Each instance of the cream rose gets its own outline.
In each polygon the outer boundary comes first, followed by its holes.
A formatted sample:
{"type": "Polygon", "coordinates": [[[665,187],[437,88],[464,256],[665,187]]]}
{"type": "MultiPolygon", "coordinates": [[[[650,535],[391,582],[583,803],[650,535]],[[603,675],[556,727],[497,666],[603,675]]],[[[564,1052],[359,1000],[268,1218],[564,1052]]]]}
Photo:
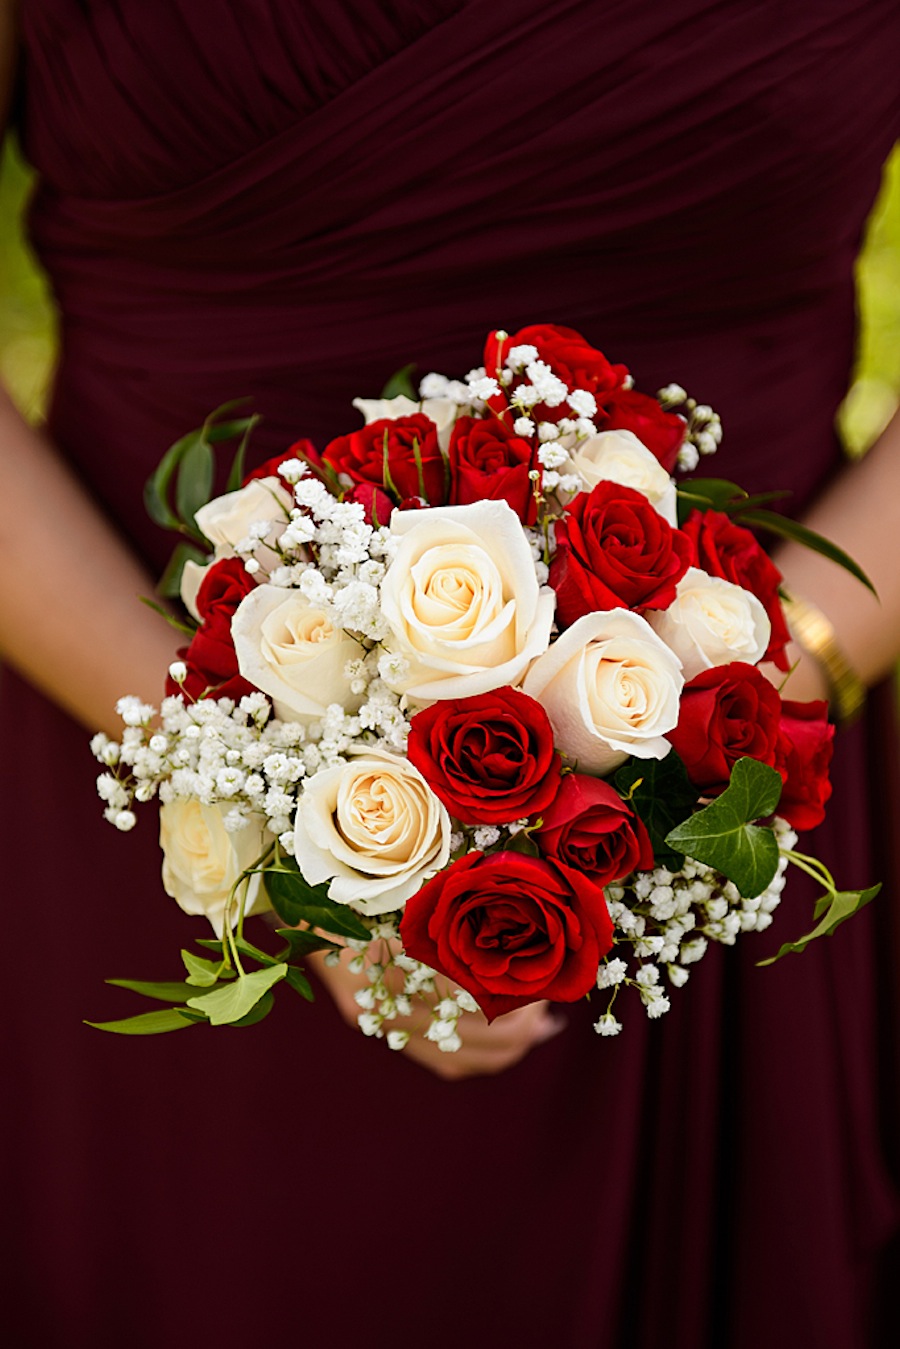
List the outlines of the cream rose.
{"type": "Polygon", "coordinates": [[[349,904],[364,914],[379,914],[400,908],[424,881],[446,865],[449,857],[450,823],[448,813],[416,768],[407,759],[371,749],[336,767],[318,772],[307,781],[298,806],[294,835],[294,855],[304,876],[311,885],[330,880],[329,895],[334,901],[349,904]]]}
{"type": "Polygon", "coordinates": [[[202,565],[190,559],[185,562],[182,572],[180,584],[180,593],[181,599],[191,616],[199,622],[200,616],[197,606],[197,598],[200,587],[207,573],[218,559],[214,557],[206,564],[202,565]]]}
{"type": "Polygon", "coordinates": [[[362,656],[362,647],[342,629],[334,627],[328,615],[309,601],[300,591],[262,584],[243,600],[233,615],[231,630],[241,675],[272,698],[277,716],[286,721],[307,721],[323,717],[329,703],[339,703],[349,712],[357,710],[361,699],[352,693],[344,671],[347,661],[362,656]]]}
{"type": "Polygon", "coordinates": [[[642,493],[670,525],[677,526],[677,504],[675,483],[656,458],[632,432],[625,430],[610,430],[598,434],[578,443],[571,449],[569,461],[561,471],[578,473],[588,492],[601,481],[609,481],[630,487],[642,493]]]}
{"type": "MultiPolygon", "coordinates": [[[[232,889],[242,872],[261,855],[265,847],[264,827],[255,817],[234,833],[226,831],[222,818],[229,806],[205,805],[196,800],[176,800],[163,805],[160,810],[160,844],[163,851],[162,877],[164,889],[189,914],[206,916],[220,939],[223,932],[225,907],[232,889]]],[[[258,912],[270,908],[259,874],[248,879],[244,913],[258,912]]],[[[239,904],[235,903],[233,919],[236,923],[239,904]]]]}
{"type": "Polygon", "coordinates": [[[526,678],[523,691],[544,705],[553,726],[556,744],[583,772],[605,775],[630,756],[662,759],[672,748],[664,736],[678,724],[679,701],[684,682],[678,658],[642,617],[627,610],[595,611],[577,619],[533,665],[526,678]]]}
{"type": "Polygon", "coordinates": [[[273,546],[286,527],[293,504],[292,496],[279,477],[271,476],[252,480],[246,486],[210,501],[196,512],[196,521],[205,536],[215,546],[216,558],[231,555],[237,545],[248,537],[251,526],[263,521],[271,521],[271,527],[265,537],[265,544],[256,550],[254,555],[263,567],[271,568],[280,564],[280,558],[273,546]]]}
{"type": "Polygon", "coordinates": [[[520,682],[530,662],[548,647],[555,600],[553,591],[538,585],[530,547],[515,512],[503,501],[482,501],[469,505],[393,513],[390,530],[400,543],[382,586],[382,609],[391,631],[383,646],[409,662],[406,675],[389,681],[394,689],[422,701],[470,696],[520,682]]]}
{"type": "Polygon", "coordinates": [[[390,399],[369,399],[357,398],[353,400],[353,406],[362,413],[366,425],[385,418],[394,419],[421,413],[428,417],[437,427],[439,447],[446,452],[454,423],[459,412],[458,404],[447,398],[433,398],[415,402],[403,394],[390,399]]]}
{"type": "Polygon", "coordinates": [[[764,655],[770,641],[771,625],[762,603],[750,592],[727,580],[711,576],[697,568],[689,568],[677,586],[676,598],[666,611],[650,611],[646,616],[656,632],[682,661],[685,679],[689,680],[706,669],[736,661],[756,664],[764,655]]]}

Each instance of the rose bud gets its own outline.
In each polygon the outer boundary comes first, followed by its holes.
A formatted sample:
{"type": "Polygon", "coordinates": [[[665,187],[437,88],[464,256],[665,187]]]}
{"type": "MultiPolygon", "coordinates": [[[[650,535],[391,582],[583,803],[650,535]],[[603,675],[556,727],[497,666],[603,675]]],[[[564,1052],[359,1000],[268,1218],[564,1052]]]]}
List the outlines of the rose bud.
{"type": "Polygon", "coordinates": [[[609,783],[577,772],[564,776],[555,800],[543,814],[541,826],[531,835],[543,853],[582,873],[595,883],[604,886],[622,879],[635,870],[651,870],[654,865],[653,849],[645,826],[609,783]]]}
{"type": "Polygon", "coordinates": [[[775,763],[781,715],[781,700],[776,690],[755,667],[741,662],[734,662],[704,671],[684,686],[678,726],[666,736],[683,762],[689,778],[707,796],[718,795],[728,786],[734,761],[747,756],[773,767],[775,763]]]}
{"type": "Polygon", "coordinates": [[[785,782],[776,812],[798,830],[808,830],[822,822],[825,812],[825,804],[833,793],[828,771],[833,749],[834,726],[827,721],[828,706],[825,701],[800,702],[784,700],[782,704],[779,738],[777,743],[775,765],[785,782]]]}

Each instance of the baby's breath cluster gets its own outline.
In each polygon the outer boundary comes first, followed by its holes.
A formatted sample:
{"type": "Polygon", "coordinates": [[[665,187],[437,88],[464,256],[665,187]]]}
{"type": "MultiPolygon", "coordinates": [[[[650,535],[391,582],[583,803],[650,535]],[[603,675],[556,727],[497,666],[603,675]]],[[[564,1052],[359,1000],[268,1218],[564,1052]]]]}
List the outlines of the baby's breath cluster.
{"type": "Polygon", "coordinates": [[[690,966],[704,957],[710,941],[732,946],[740,932],[763,931],[770,925],[784,886],[789,852],[797,843],[797,835],[783,819],[775,818],[775,833],[781,854],[776,875],[763,893],[753,898],[742,898],[734,884],[706,865],[688,858],[677,873],[663,867],[635,873],[627,882],[607,887],[608,906],[615,930],[615,945],[599,966],[597,987],[611,992],[607,1009],[595,1024],[596,1031],[603,1036],[618,1034],[622,1028],[612,1011],[621,987],[630,986],[638,992],[648,1017],[658,1018],[671,1008],[666,988],[680,988],[689,980],[690,966]]]}

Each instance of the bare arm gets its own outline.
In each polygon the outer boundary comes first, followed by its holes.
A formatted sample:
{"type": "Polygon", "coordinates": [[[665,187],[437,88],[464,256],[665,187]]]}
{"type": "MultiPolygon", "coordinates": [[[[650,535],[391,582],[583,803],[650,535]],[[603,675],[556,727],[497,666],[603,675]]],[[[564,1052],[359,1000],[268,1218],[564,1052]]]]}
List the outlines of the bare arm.
{"type": "MultiPolygon", "coordinates": [[[[0,655],[90,729],[121,730],[113,709],[117,698],[128,691],[158,703],[167,666],[178,643],[171,629],[136,599],[151,594],[154,585],[45,437],[25,424],[8,395],[0,388],[0,629],[0,655]]],[[[0,126],[4,121],[9,98],[16,45],[16,6],[12,0],[0,0],[0,126]]]]}
{"type": "MultiPolygon", "coordinates": [[[[826,559],[795,543],[784,544],[774,555],[789,591],[815,604],[830,621],[844,653],[867,687],[884,677],[900,656],[900,411],[862,461],[847,467],[805,519],[805,523],[845,549],[866,571],[878,591],[877,599],[848,573],[826,559]]],[[[801,655],[800,664],[785,686],[785,696],[800,700],[825,696],[824,678],[814,662],[801,655]]]]}

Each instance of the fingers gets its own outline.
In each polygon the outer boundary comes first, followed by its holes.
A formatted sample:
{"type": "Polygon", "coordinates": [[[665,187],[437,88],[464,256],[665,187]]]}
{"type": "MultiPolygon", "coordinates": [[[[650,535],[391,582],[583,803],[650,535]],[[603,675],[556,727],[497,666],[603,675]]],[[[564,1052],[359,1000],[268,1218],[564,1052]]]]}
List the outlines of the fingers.
{"type": "MultiPolygon", "coordinates": [[[[444,1080],[460,1080],[469,1077],[499,1073],[521,1061],[531,1050],[557,1035],[566,1025],[565,1019],[545,1002],[537,1002],[503,1015],[490,1024],[481,1013],[467,1013],[460,1018],[459,1029],[463,1047],[453,1052],[442,1051],[436,1043],[425,1038],[427,1015],[396,1017],[385,1029],[408,1030],[411,1037],[402,1053],[444,1080]]],[[[367,987],[365,974],[352,974],[347,968],[348,953],[339,964],[328,966],[314,956],[320,978],[329,991],[338,1011],[347,1024],[357,1030],[360,1007],[353,996],[358,989],[367,987]]]]}

